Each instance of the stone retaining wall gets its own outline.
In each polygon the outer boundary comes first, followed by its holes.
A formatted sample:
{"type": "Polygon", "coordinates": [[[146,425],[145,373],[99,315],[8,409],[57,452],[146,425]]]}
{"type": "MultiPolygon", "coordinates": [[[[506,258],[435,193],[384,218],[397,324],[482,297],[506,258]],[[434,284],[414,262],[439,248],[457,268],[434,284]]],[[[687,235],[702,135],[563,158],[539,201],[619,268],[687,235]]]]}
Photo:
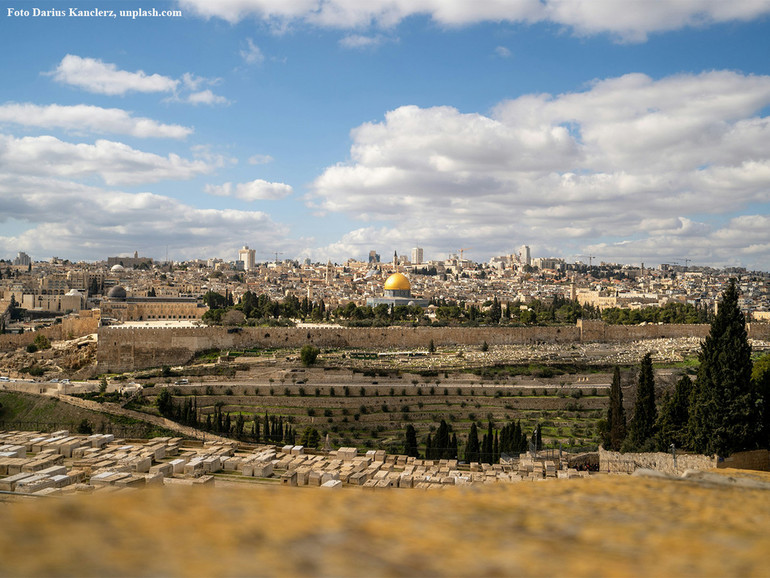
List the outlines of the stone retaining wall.
{"type": "Polygon", "coordinates": [[[607,451],[599,447],[599,471],[612,474],[625,473],[630,474],[639,469],[649,469],[673,475],[681,475],[687,470],[709,470],[717,467],[717,458],[703,455],[677,453],[675,469],[673,454],[660,452],[650,453],[623,453],[607,451]]]}
{"type": "Polygon", "coordinates": [[[770,471],[770,451],[766,450],[756,450],[752,451],[740,452],[726,458],[720,460],[717,465],[718,468],[730,468],[754,470],[765,471],[770,471]]]}

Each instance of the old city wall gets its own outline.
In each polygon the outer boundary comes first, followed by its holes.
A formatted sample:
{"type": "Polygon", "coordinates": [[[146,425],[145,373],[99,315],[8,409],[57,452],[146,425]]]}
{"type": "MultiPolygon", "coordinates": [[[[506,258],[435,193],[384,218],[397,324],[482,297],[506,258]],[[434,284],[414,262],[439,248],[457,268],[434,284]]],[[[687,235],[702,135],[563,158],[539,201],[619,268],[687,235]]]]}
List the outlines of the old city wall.
{"type": "Polygon", "coordinates": [[[489,345],[523,344],[542,342],[569,343],[580,341],[578,327],[496,328],[473,328],[451,327],[438,328],[418,327],[364,328],[226,328],[221,327],[158,329],[123,329],[118,326],[99,328],[98,366],[104,371],[120,371],[186,363],[196,352],[215,349],[236,349],[260,347],[299,347],[310,344],[320,347],[362,347],[383,349],[396,348],[427,348],[432,339],[436,346],[467,345],[481,345],[485,340],[489,345]]]}
{"type": "MultiPolygon", "coordinates": [[[[544,327],[440,327],[338,328],[323,327],[305,328],[234,328],[216,327],[194,328],[139,328],[103,327],[99,329],[98,360],[102,371],[123,371],[187,363],[197,352],[216,349],[222,350],[261,347],[299,347],[310,344],[320,347],[363,347],[380,349],[403,348],[427,348],[432,339],[436,346],[480,345],[485,341],[490,345],[531,344],[535,343],[628,342],[636,340],[693,336],[704,338],[708,333],[709,325],[674,325],[610,326],[594,321],[579,321],[576,326],[544,327]]],[[[749,334],[751,338],[766,339],[770,338],[770,324],[751,324],[749,334]]]]}
{"type": "Polygon", "coordinates": [[[45,335],[50,340],[73,339],[98,332],[99,319],[98,314],[92,314],[83,311],[80,316],[70,316],[62,318],[61,322],[34,332],[28,331],[22,334],[8,334],[0,335],[0,352],[10,351],[30,345],[39,334],[45,335]]]}

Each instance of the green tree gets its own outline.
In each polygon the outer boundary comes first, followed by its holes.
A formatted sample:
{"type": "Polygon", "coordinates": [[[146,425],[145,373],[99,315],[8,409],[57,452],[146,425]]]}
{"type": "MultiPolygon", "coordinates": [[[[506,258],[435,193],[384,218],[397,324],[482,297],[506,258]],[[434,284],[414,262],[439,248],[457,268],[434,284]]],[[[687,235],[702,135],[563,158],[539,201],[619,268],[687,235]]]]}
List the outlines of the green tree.
{"type": "Polygon", "coordinates": [[[51,349],[51,344],[49,339],[45,335],[41,333],[36,336],[34,340],[35,345],[41,350],[47,349],[51,349]]]}
{"type": "Polygon", "coordinates": [[[667,451],[672,443],[678,448],[688,447],[688,436],[689,408],[693,385],[691,379],[686,375],[682,375],[676,384],[674,392],[663,402],[657,425],[658,450],[667,451]]]}
{"type": "Polygon", "coordinates": [[[315,364],[320,351],[319,349],[311,345],[304,345],[300,351],[300,357],[303,365],[308,366],[315,364]]]}
{"type": "Polygon", "coordinates": [[[625,411],[623,405],[623,396],[621,386],[621,375],[619,366],[615,366],[610,391],[609,402],[609,406],[607,414],[606,435],[604,440],[604,445],[606,449],[614,451],[619,451],[626,436],[626,420],[625,411]]]}
{"type": "Polygon", "coordinates": [[[303,432],[302,436],[300,438],[300,445],[302,445],[309,448],[313,448],[317,447],[320,441],[320,435],[318,431],[314,428],[307,426],[303,432]]]}
{"type": "Polygon", "coordinates": [[[655,401],[655,388],[651,354],[647,353],[643,358],[641,363],[634,414],[629,429],[628,434],[622,448],[625,451],[648,451],[652,449],[653,439],[657,417],[657,411],[655,401]]]}
{"type": "Polygon", "coordinates": [[[156,398],[156,404],[161,415],[165,417],[170,417],[173,413],[173,399],[170,391],[165,387],[156,398]]]}
{"type": "Polygon", "coordinates": [[[770,447],[770,352],[763,356],[754,362],[752,370],[752,383],[757,396],[757,406],[760,419],[759,443],[760,447],[770,447]]]}
{"type": "Polygon", "coordinates": [[[404,451],[405,455],[417,458],[419,456],[418,443],[415,429],[413,425],[409,424],[406,429],[404,451]]]}
{"type": "Polygon", "coordinates": [[[488,313],[489,318],[492,323],[497,324],[499,323],[502,316],[502,306],[495,295],[493,301],[488,313]]]}
{"type": "Polygon", "coordinates": [[[476,424],[474,421],[471,426],[465,450],[465,461],[469,463],[472,462],[478,462],[480,455],[480,446],[476,424]]]}
{"type": "Polygon", "coordinates": [[[99,391],[100,395],[106,393],[108,384],[106,377],[102,377],[100,380],[99,391]]]}
{"type": "Polygon", "coordinates": [[[738,292],[735,279],[731,279],[723,295],[708,336],[702,343],[699,356],[700,364],[691,400],[688,426],[691,448],[697,452],[725,456],[740,450],[750,449],[755,446],[758,440],[760,418],[756,403],[757,397],[752,385],[751,348],[748,341],[744,317],[738,306],[738,292]]]}

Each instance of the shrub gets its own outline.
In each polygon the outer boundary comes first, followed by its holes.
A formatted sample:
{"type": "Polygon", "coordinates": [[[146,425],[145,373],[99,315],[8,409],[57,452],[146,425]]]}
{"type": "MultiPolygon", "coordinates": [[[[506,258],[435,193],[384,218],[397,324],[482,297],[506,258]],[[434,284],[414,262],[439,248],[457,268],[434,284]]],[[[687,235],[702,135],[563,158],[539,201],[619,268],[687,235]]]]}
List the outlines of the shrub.
{"type": "Polygon", "coordinates": [[[33,343],[40,349],[42,350],[51,348],[51,344],[48,338],[42,334],[38,334],[35,338],[33,343]]]}
{"type": "Polygon", "coordinates": [[[300,353],[300,357],[303,365],[308,366],[315,364],[320,350],[312,345],[306,345],[301,348],[300,353]]]}
{"type": "Polygon", "coordinates": [[[39,348],[34,343],[30,343],[26,348],[27,353],[33,353],[37,352],[39,348]]]}

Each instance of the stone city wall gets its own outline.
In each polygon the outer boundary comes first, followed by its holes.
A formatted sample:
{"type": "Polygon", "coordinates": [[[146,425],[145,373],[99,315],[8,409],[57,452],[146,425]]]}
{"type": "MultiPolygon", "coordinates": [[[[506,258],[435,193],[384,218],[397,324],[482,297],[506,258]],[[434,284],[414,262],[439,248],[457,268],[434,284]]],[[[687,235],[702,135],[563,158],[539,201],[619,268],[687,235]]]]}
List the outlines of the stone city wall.
{"type": "MultiPolygon", "coordinates": [[[[124,371],[169,365],[185,364],[199,351],[252,348],[299,347],[310,344],[323,348],[367,347],[376,349],[409,348],[427,348],[431,340],[438,346],[468,345],[479,346],[485,341],[490,345],[532,344],[536,343],[621,342],[668,337],[707,336],[710,325],[673,325],[609,326],[600,321],[581,321],[575,326],[541,327],[406,327],[370,328],[315,327],[311,328],[291,327],[258,328],[253,327],[153,328],[124,328],[113,326],[99,328],[98,362],[101,371],[124,371]]],[[[750,337],[767,339],[770,334],[770,324],[751,324],[749,333],[750,337]]]]}
{"type": "Polygon", "coordinates": [[[379,349],[400,348],[427,348],[432,339],[436,346],[469,345],[480,345],[485,341],[491,345],[524,344],[541,342],[568,343],[579,341],[579,330],[575,327],[500,328],[424,327],[356,328],[227,328],[223,327],[158,329],[152,328],[124,328],[111,326],[99,328],[99,345],[97,357],[101,371],[120,371],[186,363],[197,352],[214,349],[238,349],[260,347],[299,347],[310,344],[320,347],[363,347],[379,349]]]}
{"type": "Polygon", "coordinates": [[[673,475],[681,475],[687,470],[708,470],[717,467],[717,458],[703,455],[677,453],[676,460],[676,469],[674,465],[674,459],[671,453],[656,452],[652,453],[623,453],[607,451],[599,447],[599,472],[618,474],[623,473],[630,474],[639,469],[649,469],[673,475]]]}
{"type": "Polygon", "coordinates": [[[50,340],[73,339],[98,332],[99,320],[98,312],[83,311],[80,315],[73,315],[62,318],[61,322],[37,331],[28,331],[21,334],[8,334],[0,335],[0,352],[6,352],[25,347],[33,342],[36,337],[41,334],[46,336],[50,340]]]}

